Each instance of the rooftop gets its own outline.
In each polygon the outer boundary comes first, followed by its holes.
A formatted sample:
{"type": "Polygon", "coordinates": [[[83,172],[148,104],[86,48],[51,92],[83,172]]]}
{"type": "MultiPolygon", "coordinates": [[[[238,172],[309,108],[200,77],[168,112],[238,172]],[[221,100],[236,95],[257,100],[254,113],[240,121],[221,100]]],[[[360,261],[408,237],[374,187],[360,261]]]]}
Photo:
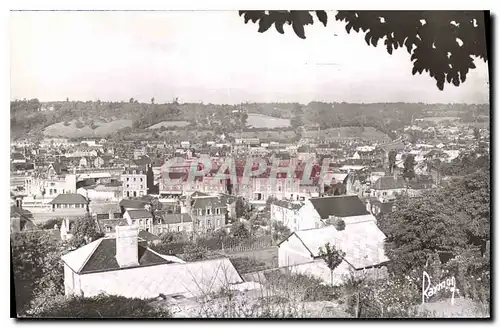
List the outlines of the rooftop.
{"type": "Polygon", "coordinates": [[[340,196],[334,196],[315,198],[311,198],[310,201],[322,219],[327,219],[331,216],[342,217],[359,216],[369,214],[365,206],[359,198],[355,195],[351,196],[342,195],[340,196]]]}
{"type": "Polygon", "coordinates": [[[88,204],[89,202],[85,197],[79,194],[60,194],[54,198],[50,203],[51,204],[88,204]]]}

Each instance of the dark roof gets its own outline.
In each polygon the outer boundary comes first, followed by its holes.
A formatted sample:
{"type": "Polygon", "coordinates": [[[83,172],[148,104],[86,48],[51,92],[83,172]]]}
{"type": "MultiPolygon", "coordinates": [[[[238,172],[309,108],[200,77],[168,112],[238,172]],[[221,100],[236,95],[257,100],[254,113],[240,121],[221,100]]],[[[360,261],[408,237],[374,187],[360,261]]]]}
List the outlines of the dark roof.
{"type": "Polygon", "coordinates": [[[144,209],[139,209],[137,210],[128,210],[127,213],[129,213],[130,218],[133,219],[152,218],[154,218],[153,217],[152,213],[144,209]]]}
{"type": "Polygon", "coordinates": [[[50,203],[51,204],[87,204],[89,203],[87,199],[83,196],[79,194],[60,194],[54,198],[50,203]]]}
{"type": "Polygon", "coordinates": [[[145,205],[147,205],[147,202],[142,201],[138,200],[126,199],[122,199],[119,204],[119,206],[126,208],[144,209],[145,205]]]}
{"type": "Polygon", "coordinates": [[[28,218],[28,219],[33,217],[32,213],[29,211],[16,206],[11,206],[10,210],[11,216],[12,217],[19,217],[28,218]]]}
{"type": "Polygon", "coordinates": [[[401,179],[396,179],[392,176],[382,176],[384,177],[380,177],[373,185],[372,188],[376,190],[400,189],[406,188],[403,180],[401,179]]]}
{"type": "Polygon", "coordinates": [[[186,222],[192,222],[192,220],[191,216],[187,213],[182,213],[180,214],[164,214],[162,215],[163,223],[168,224],[174,224],[186,222]]]}
{"type": "Polygon", "coordinates": [[[109,217],[105,218],[101,218],[97,217],[97,220],[100,230],[104,232],[105,231],[105,227],[108,226],[112,227],[112,230],[115,231],[115,227],[118,226],[127,226],[128,224],[126,219],[118,218],[120,219],[109,219],[109,217]]]}
{"type": "MultiPolygon", "coordinates": [[[[98,246],[90,256],[86,263],[80,271],[80,273],[89,273],[99,271],[108,271],[121,269],[116,259],[116,238],[107,238],[102,240],[98,246]]],[[[139,244],[138,247],[138,258],[139,266],[146,266],[173,263],[161,257],[154,253],[143,245],[139,244]]]]}
{"type": "Polygon", "coordinates": [[[193,203],[192,208],[195,209],[201,209],[209,207],[214,208],[218,208],[225,207],[225,204],[219,198],[219,197],[214,196],[212,197],[198,197],[193,199],[193,203]]]}
{"type": "Polygon", "coordinates": [[[195,191],[195,192],[191,194],[192,199],[193,198],[198,197],[202,197],[209,196],[209,194],[198,191],[195,191]]]}
{"type": "Polygon", "coordinates": [[[139,230],[138,237],[140,238],[147,241],[154,241],[161,240],[158,236],[151,233],[147,231],[141,230],[140,232],[139,230]]]}
{"type": "Polygon", "coordinates": [[[315,198],[311,198],[310,200],[312,204],[322,219],[328,219],[330,215],[340,217],[346,217],[364,215],[369,214],[365,206],[360,199],[356,195],[350,196],[341,195],[343,196],[336,196],[315,198]]]}

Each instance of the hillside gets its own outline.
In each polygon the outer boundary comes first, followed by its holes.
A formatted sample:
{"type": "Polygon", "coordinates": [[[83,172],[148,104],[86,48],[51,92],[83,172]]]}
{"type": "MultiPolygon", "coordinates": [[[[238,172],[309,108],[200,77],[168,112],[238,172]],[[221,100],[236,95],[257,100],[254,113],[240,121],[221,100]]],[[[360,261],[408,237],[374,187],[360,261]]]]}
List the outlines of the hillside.
{"type": "Polygon", "coordinates": [[[246,122],[247,126],[255,128],[265,128],[270,129],[287,127],[291,127],[290,119],[284,119],[270,116],[261,114],[248,113],[248,117],[246,122]]]}
{"type": "Polygon", "coordinates": [[[163,127],[167,128],[176,127],[184,127],[190,124],[190,122],[184,121],[162,121],[162,122],[155,124],[147,128],[151,130],[157,129],[161,129],[163,127]]]}
{"type": "MultiPolygon", "coordinates": [[[[388,135],[384,133],[379,131],[372,127],[342,127],[338,128],[333,128],[321,130],[319,131],[319,135],[320,139],[333,141],[338,139],[359,138],[367,140],[379,141],[381,142],[390,141],[391,139],[388,135]]],[[[309,130],[305,132],[304,137],[313,138],[317,138],[318,134],[318,130],[309,130]]]]}
{"type": "Polygon", "coordinates": [[[43,135],[53,137],[65,137],[69,138],[84,137],[103,137],[114,134],[123,129],[128,127],[132,127],[133,121],[131,120],[125,120],[115,120],[108,122],[96,122],[93,130],[88,124],[84,125],[78,125],[78,121],[74,120],[66,123],[62,122],[50,125],[43,130],[43,135]]]}

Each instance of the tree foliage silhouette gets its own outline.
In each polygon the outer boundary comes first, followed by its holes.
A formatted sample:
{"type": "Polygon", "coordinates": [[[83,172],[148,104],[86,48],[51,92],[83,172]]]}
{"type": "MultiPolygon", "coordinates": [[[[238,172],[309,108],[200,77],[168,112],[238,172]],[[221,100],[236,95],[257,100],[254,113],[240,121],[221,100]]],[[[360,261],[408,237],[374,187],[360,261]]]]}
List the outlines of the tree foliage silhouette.
{"type": "MultiPolygon", "coordinates": [[[[405,47],[410,55],[413,64],[412,75],[426,73],[436,80],[438,89],[443,90],[445,82],[458,86],[465,81],[469,70],[475,68],[472,55],[487,61],[485,12],[481,11],[338,11],[334,19],[344,23],[348,34],[352,30],[364,33],[366,44],[376,47],[379,41],[383,41],[388,53],[392,54],[393,50],[405,47]]],[[[284,34],[284,24],[291,25],[296,35],[302,39],[306,39],[304,26],[314,24],[312,12],[325,27],[328,22],[328,14],[324,11],[304,11],[260,10],[258,11],[239,11],[239,15],[243,17],[246,24],[250,21],[259,24],[258,32],[262,33],[268,30],[273,24],[280,34],[284,34]]]]}

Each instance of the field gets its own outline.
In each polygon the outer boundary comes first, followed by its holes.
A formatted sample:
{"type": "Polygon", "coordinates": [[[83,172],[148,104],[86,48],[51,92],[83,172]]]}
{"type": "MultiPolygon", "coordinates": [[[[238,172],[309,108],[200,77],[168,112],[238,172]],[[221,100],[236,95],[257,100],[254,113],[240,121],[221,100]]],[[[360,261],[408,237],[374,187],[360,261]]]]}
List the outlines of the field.
{"type": "Polygon", "coordinates": [[[247,124],[249,127],[260,128],[266,128],[271,129],[275,128],[290,127],[290,120],[286,119],[278,118],[261,114],[249,113],[247,120],[247,124]]]}
{"type": "MultiPolygon", "coordinates": [[[[390,141],[389,136],[379,131],[372,127],[365,127],[364,129],[360,127],[342,127],[338,128],[332,128],[324,130],[320,130],[319,137],[320,135],[320,139],[330,140],[334,140],[350,138],[359,138],[367,140],[376,141],[390,141]]],[[[305,132],[305,137],[314,138],[318,136],[318,130],[310,130],[305,132]]]]}
{"type": "Polygon", "coordinates": [[[171,127],[184,127],[190,124],[189,122],[185,121],[163,121],[161,122],[156,124],[149,127],[147,128],[150,129],[159,129],[162,127],[168,128],[171,127]]]}
{"type": "Polygon", "coordinates": [[[71,121],[67,127],[64,122],[53,124],[45,128],[43,132],[44,136],[57,137],[65,137],[69,138],[76,137],[102,137],[111,134],[115,133],[120,130],[127,127],[132,127],[132,120],[116,120],[105,123],[103,122],[97,122],[95,123],[97,127],[93,130],[88,124],[83,126],[81,129],[76,126],[76,121],[71,121]]]}
{"type": "Polygon", "coordinates": [[[284,141],[285,140],[289,141],[296,136],[294,131],[285,131],[267,130],[264,131],[244,131],[241,133],[230,133],[231,136],[235,138],[255,138],[275,140],[280,140],[284,141]]]}

